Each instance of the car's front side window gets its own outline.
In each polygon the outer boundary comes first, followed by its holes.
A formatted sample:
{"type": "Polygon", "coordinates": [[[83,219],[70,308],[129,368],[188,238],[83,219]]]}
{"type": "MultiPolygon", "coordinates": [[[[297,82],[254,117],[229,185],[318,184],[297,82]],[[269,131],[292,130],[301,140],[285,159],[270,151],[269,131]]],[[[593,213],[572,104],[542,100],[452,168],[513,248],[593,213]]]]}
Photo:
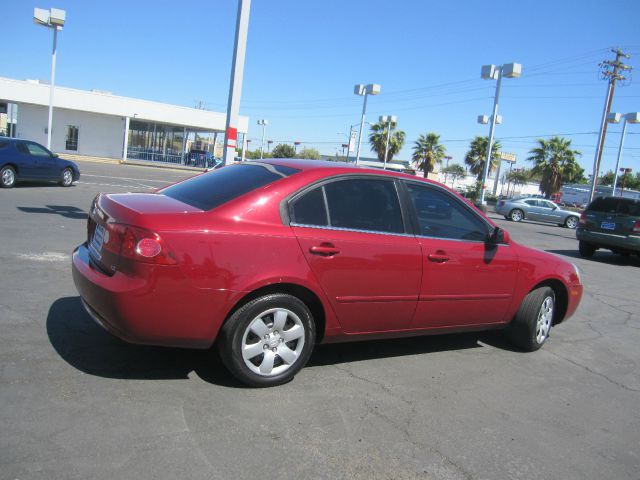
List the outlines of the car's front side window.
{"type": "Polygon", "coordinates": [[[291,211],[291,222],[300,225],[333,227],[343,229],[387,233],[405,233],[403,218],[399,200],[394,181],[390,180],[380,180],[372,178],[350,178],[327,183],[308,192],[293,201],[291,211]]]}
{"type": "Polygon", "coordinates": [[[424,236],[458,240],[485,241],[488,235],[489,225],[452,195],[436,187],[428,185],[419,185],[412,183],[408,183],[407,188],[418,219],[419,235],[424,236]]]}
{"type": "Polygon", "coordinates": [[[44,157],[49,157],[51,156],[49,152],[43,147],[34,143],[26,143],[26,147],[31,155],[35,156],[44,157]]]}

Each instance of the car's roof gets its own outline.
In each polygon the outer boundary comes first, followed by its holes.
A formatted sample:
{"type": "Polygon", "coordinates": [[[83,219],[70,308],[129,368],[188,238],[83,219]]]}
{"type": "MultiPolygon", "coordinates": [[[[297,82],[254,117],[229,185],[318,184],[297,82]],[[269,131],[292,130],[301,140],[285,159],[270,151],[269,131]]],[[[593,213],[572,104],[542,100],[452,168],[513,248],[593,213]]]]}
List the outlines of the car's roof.
{"type": "Polygon", "coordinates": [[[361,174],[365,173],[397,177],[401,177],[416,180],[425,181],[429,183],[436,183],[434,182],[414,175],[406,174],[399,172],[370,167],[361,166],[346,162],[285,158],[281,159],[273,158],[258,160],[251,160],[250,163],[259,163],[284,166],[297,169],[305,172],[317,170],[325,170],[327,174],[344,173],[350,173],[361,174]]]}

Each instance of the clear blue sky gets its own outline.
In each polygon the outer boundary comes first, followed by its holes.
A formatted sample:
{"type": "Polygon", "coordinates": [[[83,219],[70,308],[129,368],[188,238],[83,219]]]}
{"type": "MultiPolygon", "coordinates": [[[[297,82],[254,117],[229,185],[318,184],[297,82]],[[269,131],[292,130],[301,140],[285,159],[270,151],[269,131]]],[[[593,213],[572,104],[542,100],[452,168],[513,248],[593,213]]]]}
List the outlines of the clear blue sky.
{"type": "MultiPolygon", "coordinates": [[[[300,140],[326,154],[334,154],[346,138],[338,134],[358,122],[363,99],[352,94],[355,83],[380,83],[383,93],[370,99],[366,120],[376,121],[380,114],[396,114],[408,141],[398,158],[410,159],[413,143],[420,133],[436,132],[456,163],[461,163],[471,138],[488,134],[488,127],[476,124],[477,115],[491,113],[495,82],[480,79],[481,64],[523,63],[522,78],[504,81],[499,109],[505,119],[495,132],[505,151],[517,153],[520,166],[539,135],[563,134],[583,153],[580,162],[590,173],[607,84],[599,78],[598,62],[611,58],[610,47],[621,47],[633,56],[627,63],[634,67],[629,85],[617,88],[612,110],[624,112],[640,111],[640,2],[636,0],[528,1],[352,1],[252,0],[241,112],[251,118],[249,136],[258,147],[261,131],[255,120],[268,118],[267,138],[276,142],[300,140]]],[[[49,79],[51,32],[32,23],[33,7],[55,7],[67,10],[67,25],[59,37],[57,85],[76,88],[109,90],[116,94],[188,106],[202,100],[208,109],[224,111],[226,107],[237,5],[236,1],[109,1],[57,0],[52,3],[33,3],[23,0],[2,0],[3,42],[0,77],[49,79]]],[[[640,171],[640,125],[629,125],[623,164],[640,171]]],[[[601,170],[613,169],[620,137],[621,125],[610,126],[601,170]]]]}

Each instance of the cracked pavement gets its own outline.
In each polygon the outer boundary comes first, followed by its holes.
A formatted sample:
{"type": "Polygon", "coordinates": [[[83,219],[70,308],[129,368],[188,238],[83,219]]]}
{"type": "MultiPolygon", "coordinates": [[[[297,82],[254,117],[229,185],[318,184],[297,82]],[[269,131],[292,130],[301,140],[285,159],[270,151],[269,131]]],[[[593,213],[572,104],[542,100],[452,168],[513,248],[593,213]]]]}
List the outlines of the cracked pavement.
{"type": "Polygon", "coordinates": [[[99,329],[83,311],[72,282],[68,255],[85,237],[84,213],[96,192],[137,190],[184,178],[189,173],[128,166],[81,163],[86,182],[68,189],[39,185],[0,191],[0,258],[3,272],[0,302],[0,479],[82,479],[143,478],[240,479],[260,477],[334,479],[637,479],[640,468],[640,299],[638,292],[639,258],[624,258],[600,251],[590,260],[579,258],[573,231],[550,225],[525,222],[517,224],[492,216],[516,241],[569,258],[581,269],[585,291],[581,307],[573,318],[553,329],[549,343],[535,354],[514,351],[499,332],[426,337],[322,346],[315,351],[308,366],[289,384],[273,389],[244,389],[225,372],[216,356],[206,352],[127,345],[99,329]],[[72,209],[78,215],[62,215],[72,209]]]}

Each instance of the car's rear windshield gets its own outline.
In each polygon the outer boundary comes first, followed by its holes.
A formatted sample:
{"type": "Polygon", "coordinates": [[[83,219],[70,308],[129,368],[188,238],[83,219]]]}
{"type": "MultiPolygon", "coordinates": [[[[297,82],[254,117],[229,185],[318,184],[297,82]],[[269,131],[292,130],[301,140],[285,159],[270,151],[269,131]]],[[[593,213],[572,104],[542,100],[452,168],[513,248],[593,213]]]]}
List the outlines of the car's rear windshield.
{"type": "Polygon", "coordinates": [[[239,164],[229,166],[197,176],[161,190],[160,193],[202,210],[210,210],[251,191],[298,172],[298,169],[278,165],[256,164],[239,164]]]}
{"type": "Polygon", "coordinates": [[[593,201],[587,208],[588,211],[603,213],[611,213],[624,214],[632,216],[640,216],[640,201],[631,199],[608,197],[600,197],[593,201]]]}

